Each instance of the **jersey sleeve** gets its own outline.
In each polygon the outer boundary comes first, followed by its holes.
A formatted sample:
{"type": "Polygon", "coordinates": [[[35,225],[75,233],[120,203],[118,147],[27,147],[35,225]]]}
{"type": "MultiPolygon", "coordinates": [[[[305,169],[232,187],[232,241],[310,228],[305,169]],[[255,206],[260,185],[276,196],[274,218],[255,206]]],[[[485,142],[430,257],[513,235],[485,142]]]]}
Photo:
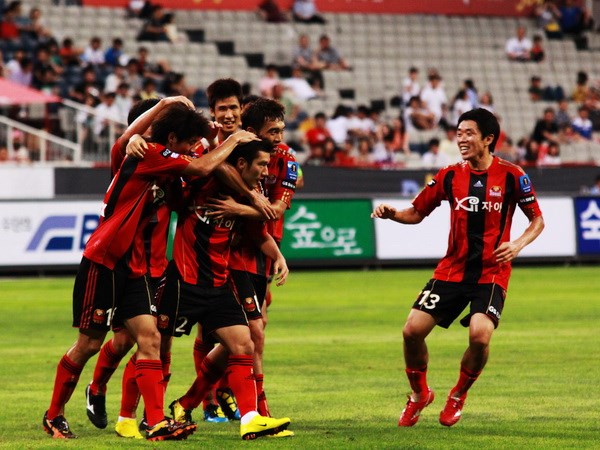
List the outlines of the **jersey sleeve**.
{"type": "Polygon", "coordinates": [[[285,203],[288,210],[290,207],[292,198],[294,194],[298,177],[299,167],[293,155],[289,153],[287,153],[281,157],[277,163],[277,168],[276,181],[274,185],[270,190],[269,194],[269,198],[271,202],[279,200],[285,203]]]}
{"type": "Polygon", "coordinates": [[[115,175],[119,169],[124,159],[124,157],[121,152],[120,147],[120,138],[115,141],[115,142],[111,150],[110,156],[111,172],[111,176],[115,175]]]}
{"type": "Polygon", "coordinates": [[[180,175],[191,162],[191,158],[186,155],[182,155],[165,148],[157,148],[153,146],[149,146],[148,150],[143,158],[140,162],[138,168],[140,175],[180,175]]]}
{"type": "Polygon", "coordinates": [[[521,170],[517,173],[516,180],[515,192],[517,192],[517,202],[519,207],[530,220],[534,218],[542,215],[533,186],[529,177],[526,173],[521,170]]]}
{"type": "Polygon", "coordinates": [[[441,169],[427,184],[423,190],[416,196],[412,203],[415,209],[424,217],[428,216],[436,208],[440,205],[442,200],[445,198],[444,181],[447,173],[447,169],[441,169]]]}

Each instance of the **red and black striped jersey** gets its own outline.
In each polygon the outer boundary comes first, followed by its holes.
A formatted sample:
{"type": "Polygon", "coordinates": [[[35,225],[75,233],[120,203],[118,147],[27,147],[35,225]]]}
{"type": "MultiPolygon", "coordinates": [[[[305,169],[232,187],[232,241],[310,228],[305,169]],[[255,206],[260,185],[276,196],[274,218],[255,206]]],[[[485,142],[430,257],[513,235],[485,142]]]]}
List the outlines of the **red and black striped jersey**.
{"type": "MultiPolygon", "coordinates": [[[[268,175],[263,183],[265,193],[271,203],[281,199],[286,205],[289,210],[292,198],[294,194],[298,177],[298,165],[293,154],[289,152],[290,148],[286,144],[280,143],[276,149],[272,152],[268,168],[268,175]]],[[[280,219],[267,222],[267,229],[276,242],[280,243],[283,237],[284,219],[283,214],[280,219]]]]}
{"type": "Polygon", "coordinates": [[[495,156],[491,165],[486,171],[475,171],[465,162],[442,168],[413,201],[413,205],[420,214],[427,216],[444,200],[449,201],[451,212],[451,222],[447,253],[438,264],[432,278],[453,282],[482,283],[496,283],[507,289],[511,271],[511,263],[498,264],[492,252],[502,243],[509,241],[513,214],[517,204],[530,220],[542,214],[540,210],[533,187],[529,178],[521,168],[495,156]]]}
{"type": "Polygon", "coordinates": [[[156,220],[156,208],[165,201],[165,187],[168,181],[182,172],[189,164],[191,158],[173,152],[158,144],[149,144],[145,157],[141,159],[126,157],[111,183],[105,195],[99,226],[90,237],[84,252],[85,257],[112,270],[118,261],[124,258],[132,276],[143,276],[147,271],[146,251],[144,244],[144,231],[151,220],[156,220]]]}

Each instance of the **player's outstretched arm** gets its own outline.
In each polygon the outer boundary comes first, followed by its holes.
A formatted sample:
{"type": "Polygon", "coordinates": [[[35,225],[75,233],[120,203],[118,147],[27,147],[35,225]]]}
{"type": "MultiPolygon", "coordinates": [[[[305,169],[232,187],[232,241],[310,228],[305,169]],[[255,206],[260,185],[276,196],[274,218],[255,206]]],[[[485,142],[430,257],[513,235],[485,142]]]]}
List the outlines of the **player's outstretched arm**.
{"type": "Polygon", "coordinates": [[[371,214],[371,218],[389,219],[404,224],[416,224],[421,222],[424,217],[412,206],[408,208],[399,210],[387,204],[380,204],[375,208],[371,214]]]}
{"type": "Polygon", "coordinates": [[[219,165],[223,163],[237,145],[246,143],[257,140],[260,140],[255,134],[244,130],[239,130],[228,137],[223,143],[213,150],[200,158],[193,159],[183,172],[186,175],[194,175],[202,177],[206,177],[216,169],[219,165]]]}
{"type": "Polygon", "coordinates": [[[516,258],[522,249],[536,239],[543,230],[545,226],[544,221],[542,216],[539,216],[530,218],[530,223],[523,233],[516,239],[512,241],[504,242],[497,247],[494,251],[494,254],[498,263],[504,263],[509,262],[516,258]]]}

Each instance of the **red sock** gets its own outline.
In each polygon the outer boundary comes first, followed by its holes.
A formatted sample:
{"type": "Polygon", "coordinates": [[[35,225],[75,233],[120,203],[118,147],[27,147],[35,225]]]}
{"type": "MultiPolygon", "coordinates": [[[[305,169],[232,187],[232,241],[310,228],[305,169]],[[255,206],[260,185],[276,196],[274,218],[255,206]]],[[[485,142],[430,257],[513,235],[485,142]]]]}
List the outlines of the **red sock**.
{"type": "Polygon", "coordinates": [[[427,371],[427,367],[418,369],[408,368],[405,369],[412,391],[417,394],[421,394],[423,392],[427,392],[428,388],[426,377],[427,371]]]}
{"type": "Polygon", "coordinates": [[[194,382],[184,396],[179,399],[180,404],[186,409],[196,409],[199,405],[216,382],[220,379],[223,374],[223,370],[213,363],[213,361],[207,356],[203,361],[200,368],[200,375],[197,376],[194,382]]]}
{"type": "Polygon", "coordinates": [[[253,355],[236,355],[229,357],[227,370],[229,385],[235,396],[240,414],[243,417],[246,413],[257,410],[257,402],[256,383],[253,372],[253,355]]]}
{"type": "Polygon", "coordinates": [[[271,415],[268,406],[266,395],[263,388],[264,382],[264,374],[256,374],[255,377],[256,382],[257,400],[257,410],[260,415],[267,417],[271,417],[271,415]]]}
{"type": "Polygon", "coordinates": [[[72,361],[65,354],[58,363],[53,391],[51,403],[47,416],[50,420],[63,413],[64,406],[69,400],[76,386],[83,368],[72,361]]]}
{"type": "Polygon", "coordinates": [[[90,388],[92,394],[97,395],[106,393],[106,386],[119,364],[122,358],[122,357],[116,354],[111,339],[101,349],[94,371],[92,382],[90,388]]]}
{"type": "Polygon", "coordinates": [[[200,375],[200,368],[202,363],[204,359],[208,354],[214,347],[215,345],[202,342],[202,340],[196,337],[194,344],[193,353],[194,363],[197,375],[200,375]]]}
{"type": "Polygon", "coordinates": [[[481,372],[473,372],[461,365],[460,373],[458,381],[455,387],[450,391],[450,395],[453,396],[465,397],[469,389],[477,379],[481,372]]]}
{"type": "Polygon", "coordinates": [[[119,415],[122,417],[133,418],[136,416],[136,411],[140,397],[140,392],[136,380],[136,366],[137,354],[134,353],[126,365],[123,375],[122,382],[122,388],[121,407],[119,415]]]}
{"type": "Polygon", "coordinates": [[[162,383],[164,391],[166,392],[169,380],[170,380],[171,375],[170,371],[171,359],[171,352],[169,352],[164,355],[161,355],[161,359],[162,367],[163,378],[162,383]]]}
{"type": "Polygon", "coordinates": [[[161,360],[146,360],[138,359],[136,363],[136,381],[144,401],[145,406],[146,418],[149,426],[153,427],[164,419],[164,391],[161,382],[163,378],[162,365],[161,360]]]}

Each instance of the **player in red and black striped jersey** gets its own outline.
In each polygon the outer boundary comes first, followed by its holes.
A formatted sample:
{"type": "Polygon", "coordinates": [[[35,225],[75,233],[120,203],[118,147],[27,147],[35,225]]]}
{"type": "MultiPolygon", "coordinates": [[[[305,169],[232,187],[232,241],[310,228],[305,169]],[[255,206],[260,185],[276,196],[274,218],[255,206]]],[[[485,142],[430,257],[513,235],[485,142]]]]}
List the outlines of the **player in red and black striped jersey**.
{"type": "Polygon", "coordinates": [[[521,168],[494,156],[493,152],[500,130],[496,117],[486,110],[479,108],[463,114],[459,119],[457,141],[463,161],[440,170],[406,210],[396,210],[388,205],[378,205],[371,217],[392,220],[407,224],[419,223],[444,201],[449,201],[451,212],[451,227],[447,252],[436,267],[432,278],[417,297],[403,330],[406,372],[413,391],[400,417],[399,426],[411,426],[417,423],[421,410],[433,401],[434,394],[427,384],[426,376],[428,353],[425,339],[436,325],[447,328],[469,304],[469,313],[460,323],[469,327],[469,345],[462,358],[459,380],[451,390],[439,418],[441,425],[452,426],[460,419],[468,390],[478,377],[487,362],[491,337],[500,320],[511,270],[511,261],[543,231],[544,223],[531,181],[521,168]],[[517,205],[529,220],[529,226],[518,238],[511,240],[510,233],[512,218],[517,205]]]}
{"type": "MultiPolygon", "coordinates": [[[[158,328],[167,337],[189,334],[195,324],[200,323],[204,342],[216,339],[220,342],[203,360],[196,381],[185,395],[170,405],[175,418],[182,419],[189,416],[190,411],[198,407],[211,388],[226,371],[229,385],[236,397],[241,416],[241,436],[245,439],[252,439],[264,434],[273,434],[287,427],[290,419],[274,419],[257,415],[256,387],[252,365],[254,349],[244,310],[236,298],[229,282],[229,257],[231,241],[235,232],[237,219],[233,217],[221,217],[212,213],[209,201],[221,193],[227,193],[227,188],[215,177],[189,181],[190,191],[186,209],[180,213],[174,245],[173,260],[168,269],[165,287],[162,294],[166,301],[159,301],[158,328]]],[[[250,188],[255,188],[266,175],[269,158],[270,143],[261,141],[238,147],[231,155],[229,160],[250,188]]],[[[276,272],[282,284],[288,274],[285,260],[274,240],[267,232],[264,223],[246,223],[243,233],[254,241],[257,248],[273,259],[276,272]]]]}
{"type": "Polygon", "coordinates": [[[149,428],[146,437],[151,440],[176,439],[183,438],[195,429],[188,424],[178,424],[164,418],[163,408],[164,392],[156,387],[163,379],[162,366],[159,356],[158,334],[152,308],[152,296],[146,279],[147,265],[143,243],[143,232],[154,211],[154,204],[163,200],[165,183],[169,178],[185,174],[205,177],[224,161],[237,144],[257,139],[254,134],[242,131],[237,133],[208,155],[194,160],[186,156],[201,137],[209,134],[208,122],[198,113],[184,105],[174,104],[162,111],[153,124],[152,142],[144,159],[126,158],[111,183],[104,200],[100,224],[87,243],[75,283],[73,299],[74,318],[73,325],[79,328],[78,340],[65,354],[58,365],[51,404],[43,419],[44,429],[55,438],[68,438],[73,436],[64,417],[64,407],[72,394],[84,365],[100,348],[110,326],[125,326],[138,343],[138,357],[136,365],[136,380],[145,404],[149,428]]]}

